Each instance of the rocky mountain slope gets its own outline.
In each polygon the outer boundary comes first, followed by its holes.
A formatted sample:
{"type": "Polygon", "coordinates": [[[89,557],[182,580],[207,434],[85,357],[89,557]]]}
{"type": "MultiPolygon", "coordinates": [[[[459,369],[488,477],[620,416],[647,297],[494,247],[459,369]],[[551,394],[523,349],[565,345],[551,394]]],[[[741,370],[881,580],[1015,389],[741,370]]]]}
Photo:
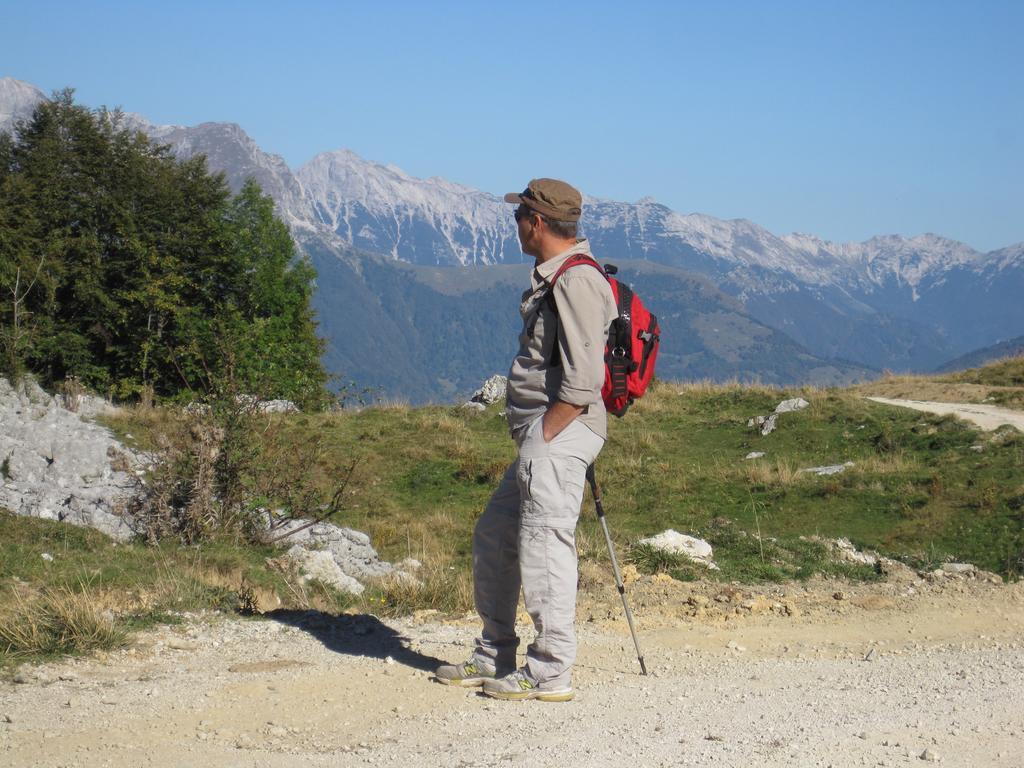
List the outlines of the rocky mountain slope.
{"type": "MultiPolygon", "coordinates": [[[[778,236],[751,222],[677,213],[651,199],[627,203],[586,198],[584,228],[601,260],[673,267],[679,285],[694,285],[699,276],[714,286],[722,306],[704,311],[707,326],[715,312],[736,313],[788,342],[750,357],[757,344],[735,332],[730,337],[740,345],[720,350],[732,365],[705,364],[716,355],[686,353],[683,347],[705,337],[688,327],[681,338],[667,333],[662,354],[680,360],[679,374],[694,379],[736,373],[769,381],[815,381],[815,371],[846,369],[846,382],[879,369],[928,370],[954,356],[1024,332],[1024,305],[1015,299],[1024,289],[1024,243],[985,254],[936,235],[875,237],[863,243],[833,243],[805,234],[778,236]]],[[[397,293],[422,295],[419,319],[460,315],[460,327],[426,350],[451,356],[457,345],[496,349],[491,340],[481,338],[475,314],[434,294],[426,275],[435,267],[463,267],[486,273],[500,265],[522,264],[510,209],[499,197],[439,178],[417,179],[394,167],[370,162],[345,149],[321,154],[294,172],[280,157],[264,152],[237,124],[207,123],[192,127],[154,125],[130,113],[124,120],[186,156],[202,152],[236,190],[247,175],[260,182],[322,274],[318,310],[330,343],[329,364],[353,379],[366,370],[379,372],[369,383],[417,400],[475,386],[457,375],[452,384],[424,378],[411,339],[424,337],[423,329],[409,326],[410,311],[382,300],[381,285],[366,283],[373,275],[391,285],[413,280],[397,293]],[[356,327],[388,328],[387,338],[372,336],[379,360],[366,362],[367,349],[353,341],[356,327]],[[400,357],[383,360],[388,349],[400,357]],[[404,269],[402,262],[426,269],[404,269]]],[[[4,77],[0,91],[0,114],[25,114],[32,87],[4,77]]],[[[654,311],[665,317],[681,312],[695,297],[678,289],[652,301],[654,311]]],[[[506,286],[501,296],[479,297],[490,306],[515,303],[516,292],[500,273],[477,282],[506,286]]],[[[494,371],[493,364],[479,357],[470,363],[475,379],[494,371]]],[[[451,281],[464,282],[467,274],[456,270],[451,281]]]]}

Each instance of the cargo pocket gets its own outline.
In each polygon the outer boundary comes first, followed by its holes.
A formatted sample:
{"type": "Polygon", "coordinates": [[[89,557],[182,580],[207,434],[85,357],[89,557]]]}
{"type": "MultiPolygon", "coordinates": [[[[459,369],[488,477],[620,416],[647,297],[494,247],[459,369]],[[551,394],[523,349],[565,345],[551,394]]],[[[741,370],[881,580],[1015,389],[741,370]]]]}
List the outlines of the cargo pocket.
{"type": "Polygon", "coordinates": [[[521,458],[518,461],[516,471],[516,478],[520,499],[519,508],[520,520],[523,521],[532,514],[533,506],[532,485],[531,481],[532,477],[532,466],[533,460],[521,458]]]}
{"type": "Polygon", "coordinates": [[[583,469],[577,460],[564,457],[540,457],[523,462],[528,465],[524,473],[526,485],[530,503],[521,507],[522,512],[521,525],[543,527],[572,531],[575,527],[583,492],[583,469]]]}

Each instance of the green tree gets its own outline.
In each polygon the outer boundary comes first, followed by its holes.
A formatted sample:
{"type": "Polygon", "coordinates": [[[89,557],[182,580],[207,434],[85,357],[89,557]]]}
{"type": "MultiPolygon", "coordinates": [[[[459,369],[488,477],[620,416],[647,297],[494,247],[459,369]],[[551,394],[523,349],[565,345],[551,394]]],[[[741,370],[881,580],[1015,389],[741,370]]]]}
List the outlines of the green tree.
{"type": "Polygon", "coordinates": [[[325,380],[310,302],[314,274],[306,262],[297,260],[287,228],[274,217],[272,203],[252,181],[233,199],[222,174],[210,174],[203,156],[181,162],[140,133],[124,129],[121,113],[89,110],[73,103],[73,92],[65,89],[38,107],[32,119],[17,128],[14,140],[0,136],[0,337],[4,368],[11,373],[27,366],[50,385],[74,374],[91,387],[126,397],[148,388],[163,396],[223,389],[225,384],[261,397],[288,397],[308,406],[325,401],[325,380]]]}

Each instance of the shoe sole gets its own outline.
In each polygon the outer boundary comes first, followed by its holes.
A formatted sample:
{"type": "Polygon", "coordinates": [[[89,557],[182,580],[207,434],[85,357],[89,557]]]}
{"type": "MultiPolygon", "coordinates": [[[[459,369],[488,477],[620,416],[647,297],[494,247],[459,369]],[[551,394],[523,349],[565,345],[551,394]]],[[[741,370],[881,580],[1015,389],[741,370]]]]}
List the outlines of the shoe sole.
{"type": "Polygon", "coordinates": [[[542,691],[514,692],[489,691],[485,689],[483,692],[488,696],[502,700],[515,701],[536,700],[546,702],[565,702],[574,699],[574,690],[552,691],[548,692],[542,691]]]}
{"type": "Polygon", "coordinates": [[[492,678],[477,678],[455,679],[448,679],[435,676],[433,679],[442,684],[458,687],[468,688],[475,687],[480,687],[484,685],[485,681],[492,678]]]}

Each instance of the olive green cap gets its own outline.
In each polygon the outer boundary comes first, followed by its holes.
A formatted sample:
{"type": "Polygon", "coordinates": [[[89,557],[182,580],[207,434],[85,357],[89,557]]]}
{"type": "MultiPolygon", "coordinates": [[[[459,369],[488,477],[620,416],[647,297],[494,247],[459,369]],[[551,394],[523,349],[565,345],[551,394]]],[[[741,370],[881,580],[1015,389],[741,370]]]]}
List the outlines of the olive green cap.
{"type": "Polygon", "coordinates": [[[504,196],[505,202],[524,205],[550,218],[561,221],[579,221],[582,210],[582,197],[579,191],[564,181],[546,178],[532,179],[523,193],[509,193],[504,196]]]}

